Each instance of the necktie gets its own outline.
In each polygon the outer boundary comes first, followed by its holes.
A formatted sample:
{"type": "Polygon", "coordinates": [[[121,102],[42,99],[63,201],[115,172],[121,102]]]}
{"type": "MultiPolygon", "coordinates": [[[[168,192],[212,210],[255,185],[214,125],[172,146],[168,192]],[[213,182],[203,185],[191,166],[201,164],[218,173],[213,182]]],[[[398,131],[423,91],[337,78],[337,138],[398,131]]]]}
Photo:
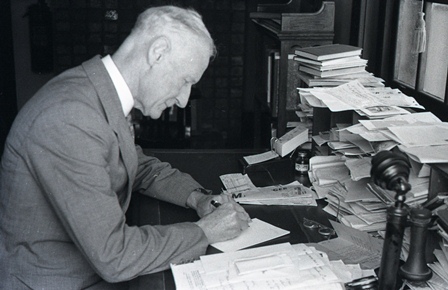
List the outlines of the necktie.
{"type": "Polygon", "coordinates": [[[130,114],[126,117],[126,121],[127,120],[131,135],[133,139],[135,139],[135,135],[134,124],[132,118],[132,114],[130,114]]]}

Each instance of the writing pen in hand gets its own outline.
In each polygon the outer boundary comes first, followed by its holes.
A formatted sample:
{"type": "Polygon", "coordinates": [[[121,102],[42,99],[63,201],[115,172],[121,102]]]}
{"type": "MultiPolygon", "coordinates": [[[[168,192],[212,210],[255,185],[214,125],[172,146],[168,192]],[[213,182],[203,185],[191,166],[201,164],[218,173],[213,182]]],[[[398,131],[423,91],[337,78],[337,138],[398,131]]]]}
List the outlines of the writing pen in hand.
{"type": "MultiPolygon", "coordinates": [[[[211,200],[211,204],[216,208],[217,208],[222,205],[221,204],[221,203],[215,200],[211,200]]],[[[249,221],[251,222],[252,221],[249,217],[249,221]]]]}

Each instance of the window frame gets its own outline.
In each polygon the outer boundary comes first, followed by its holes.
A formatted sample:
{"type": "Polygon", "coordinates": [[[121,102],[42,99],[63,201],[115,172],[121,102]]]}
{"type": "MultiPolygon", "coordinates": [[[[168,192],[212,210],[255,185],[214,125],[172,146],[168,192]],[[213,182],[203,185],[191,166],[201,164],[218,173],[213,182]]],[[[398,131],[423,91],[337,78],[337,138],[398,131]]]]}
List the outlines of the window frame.
{"type": "MultiPolygon", "coordinates": [[[[406,95],[414,97],[420,104],[440,118],[444,122],[448,121],[448,76],[445,85],[445,92],[444,101],[437,100],[428,94],[422,91],[421,77],[422,69],[421,70],[422,62],[422,55],[418,55],[418,65],[416,79],[415,88],[411,88],[398,81],[394,80],[394,69],[396,46],[396,40],[399,36],[397,32],[398,31],[399,15],[399,8],[400,0],[396,0],[393,6],[393,13],[395,20],[392,26],[392,35],[394,35],[393,41],[390,41],[389,49],[389,53],[388,53],[390,61],[387,68],[390,72],[385,79],[386,81],[386,85],[399,89],[406,95]]],[[[425,3],[436,3],[448,5],[448,0],[425,0],[425,3]]],[[[382,36],[383,38],[387,35],[383,32],[382,36]]]]}

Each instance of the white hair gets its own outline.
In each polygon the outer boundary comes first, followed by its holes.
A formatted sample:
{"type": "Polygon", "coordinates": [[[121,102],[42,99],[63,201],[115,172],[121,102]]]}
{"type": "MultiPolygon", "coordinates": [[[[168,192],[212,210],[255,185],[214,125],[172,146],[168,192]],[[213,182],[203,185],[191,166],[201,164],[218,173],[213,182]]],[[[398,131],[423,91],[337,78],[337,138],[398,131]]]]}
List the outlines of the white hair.
{"type": "Polygon", "coordinates": [[[197,12],[190,8],[182,8],[174,6],[161,6],[157,7],[153,7],[146,10],[139,15],[131,34],[143,34],[147,40],[159,34],[164,31],[169,31],[175,33],[189,32],[204,40],[209,46],[212,58],[216,55],[216,48],[214,42],[209,33],[202,20],[202,16],[197,12]]]}

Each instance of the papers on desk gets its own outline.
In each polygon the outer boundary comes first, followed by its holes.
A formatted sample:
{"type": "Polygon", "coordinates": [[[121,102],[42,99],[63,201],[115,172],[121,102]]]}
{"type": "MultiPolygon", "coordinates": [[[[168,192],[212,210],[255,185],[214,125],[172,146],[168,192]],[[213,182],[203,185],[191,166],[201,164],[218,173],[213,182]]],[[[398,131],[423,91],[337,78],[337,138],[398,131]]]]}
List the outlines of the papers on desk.
{"type": "Polygon", "coordinates": [[[296,181],[286,185],[279,185],[264,187],[255,187],[248,176],[239,173],[237,174],[228,174],[220,176],[226,190],[222,193],[232,196],[236,202],[243,204],[270,205],[296,205],[317,206],[316,199],[317,197],[315,192],[296,181]]]}
{"type": "Polygon", "coordinates": [[[427,146],[417,147],[413,147],[407,148],[403,146],[397,146],[401,151],[405,153],[411,158],[421,164],[442,163],[448,163],[448,145],[439,145],[437,146],[432,146],[428,148],[427,146]]]}
{"type": "MultiPolygon", "coordinates": [[[[396,193],[392,191],[384,190],[370,182],[371,157],[351,158],[344,156],[315,156],[310,159],[310,169],[309,176],[315,190],[319,198],[324,198],[328,201],[328,205],[323,209],[338,218],[341,223],[359,230],[366,231],[376,231],[385,229],[386,221],[386,207],[394,202],[396,193]]],[[[406,195],[406,203],[411,206],[416,206],[424,202],[427,198],[428,194],[429,180],[429,176],[419,177],[416,171],[411,171],[409,178],[409,182],[413,188],[406,195]]]]}
{"type": "Polygon", "coordinates": [[[405,95],[398,90],[387,87],[381,88],[365,88],[358,80],[354,80],[345,84],[336,87],[328,88],[313,88],[307,89],[299,88],[299,94],[301,98],[301,102],[307,103],[314,107],[328,107],[332,112],[336,112],[350,110],[358,110],[361,115],[366,115],[369,117],[382,117],[390,115],[409,114],[398,107],[424,108],[413,98],[405,95]],[[365,108],[372,108],[370,110],[365,108]]]}
{"type": "Polygon", "coordinates": [[[231,289],[235,290],[242,289],[252,289],[256,290],[265,289],[309,289],[313,287],[317,289],[344,289],[343,283],[372,274],[371,271],[364,272],[358,265],[346,265],[340,261],[330,261],[326,254],[304,244],[292,245],[288,243],[219,254],[201,256],[199,260],[192,263],[171,266],[177,289],[193,290],[218,289],[231,289]]]}
{"type": "Polygon", "coordinates": [[[222,175],[221,174],[220,179],[228,193],[238,193],[256,189],[256,187],[252,182],[247,174],[235,173],[231,173],[229,174],[222,175]]]}
{"type": "Polygon", "coordinates": [[[345,264],[360,264],[363,269],[374,269],[380,266],[383,244],[383,240],[371,236],[367,233],[351,228],[336,222],[330,221],[339,238],[320,242],[319,245],[324,247],[326,252],[336,255],[334,258],[340,258],[345,264]]]}
{"type": "Polygon", "coordinates": [[[267,241],[289,234],[289,231],[282,229],[260,220],[255,218],[249,225],[249,228],[244,231],[237,237],[228,241],[220,242],[212,244],[213,247],[224,252],[234,251],[249,247],[267,241]]]}
{"type": "Polygon", "coordinates": [[[342,128],[334,128],[338,133],[333,135],[336,139],[318,143],[319,146],[324,146],[325,142],[335,153],[347,156],[365,156],[372,155],[382,150],[389,150],[396,146],[403,152],[415,161],[421,163],[429,163],[446,162],[448,158],[445,153],[448,148],[448,124],[443,122],[431,113],[427,112],[396,116],[377,120],[359,120],[358,124],[342,128]]]}
{"type": "Polygon", "coordinates": [[[354,110],[361,116],[367,115],[369,120],[360,120],[357,124],[343,128],[331,128],[333,139],[325,140],[321,135],[312,137],[317,145],[316,152],[325,155],[332,153],[348,156],[369,156],[383,150],[389,150],[398,145],[400,150],[406,153],[416,162],[421,164],[428,163],[446,162],[448,158],[444,153],[448,148],[448,124],[443,122],[433,114],[429,112],[412,113],[399,107],[420,107],[416,101],[390,88],[391,92],[381,92],[382,88],[364,88],[359,83],[351,82],[335,88],[317,88],[300,90],[301,100],[307,101],[311,100],[312,106],[328,107],[331,111],[354,110]],[[367,96],[365,100],[361,98],[367,96]],[[376,104],[379,100],[380,105],[376,104]]]}

